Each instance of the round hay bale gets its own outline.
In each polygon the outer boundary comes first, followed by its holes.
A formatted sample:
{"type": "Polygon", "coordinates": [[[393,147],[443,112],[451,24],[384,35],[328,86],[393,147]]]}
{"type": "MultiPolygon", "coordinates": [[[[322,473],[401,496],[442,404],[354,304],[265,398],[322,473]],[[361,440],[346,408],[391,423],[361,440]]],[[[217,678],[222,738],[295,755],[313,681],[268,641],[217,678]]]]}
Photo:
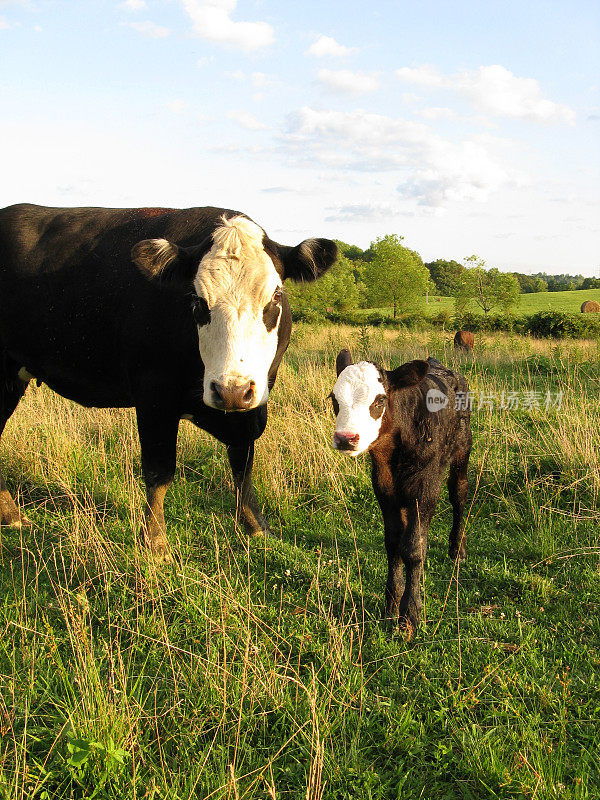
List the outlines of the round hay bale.
{"type": "Polygon", "coordinates": [[[594,300],[588,300],[583,302],[581,306],[581,313],[595,313],[600,312],[600,303],[594,300]]]}

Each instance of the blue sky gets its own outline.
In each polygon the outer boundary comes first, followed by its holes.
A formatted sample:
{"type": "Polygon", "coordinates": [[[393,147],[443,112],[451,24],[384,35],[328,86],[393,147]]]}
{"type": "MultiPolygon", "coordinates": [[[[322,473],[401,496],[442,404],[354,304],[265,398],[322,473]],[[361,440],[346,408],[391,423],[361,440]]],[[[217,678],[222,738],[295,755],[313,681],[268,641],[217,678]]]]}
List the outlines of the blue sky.
{"type": "Polygon", "coordinates": [[[397,0],[276,2],[272,0],[69,0],[0,0],[0,86],[2,153],[1,205],[25,201],[51,205],[164,206],[218,205],[247,212],[277,240],[292,244],[309,235],[331,236],[366,247],[378,234],[398,233],[427,260],[478,255],[500,269],[600,274],[600,11],[596,2],[509,2],[424,0],[408,4],[397,0]]]}

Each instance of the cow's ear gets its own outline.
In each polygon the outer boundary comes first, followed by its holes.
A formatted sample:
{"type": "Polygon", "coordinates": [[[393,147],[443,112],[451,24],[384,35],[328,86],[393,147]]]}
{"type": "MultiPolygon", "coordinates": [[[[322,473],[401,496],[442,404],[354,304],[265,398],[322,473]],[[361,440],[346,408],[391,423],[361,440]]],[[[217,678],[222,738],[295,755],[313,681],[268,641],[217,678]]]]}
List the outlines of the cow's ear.
{"type": "Polygon", "coordinates": [[[279,254],[283,268],[283,278],[295,281],[313,281],[323,275],[333,264],[337,257],[337,246],[334,241],[321,238],[313,238],[305,240],[294,247],[278,246],[279,254]]]}
{"type": "Polygon", "coordinates": [[[413,360],[402,365],[395,369],[386,373],[391,388],[396,389],[411,387],[420,383],[428,373],[430,365],[427,361],[419,360],[413,360]]]}
{"type": "Polygon", "coordinates": [[[336,372],[338,377],[344,369],[352,364],[352,359],[350,351],[346,349],[341,350],[336,359],[336,372]]]}
{"type": "Polygon", "coordinates": [[[156,281],[172,281],[185,283],[193,280],[203,255],[209,250],[212,244],[212,240],[210,236],[206,241],[199,245],[184,248],[164,239],[148,239],[136,243],[131,250],[131,259],[146,278],[156,281]]]}

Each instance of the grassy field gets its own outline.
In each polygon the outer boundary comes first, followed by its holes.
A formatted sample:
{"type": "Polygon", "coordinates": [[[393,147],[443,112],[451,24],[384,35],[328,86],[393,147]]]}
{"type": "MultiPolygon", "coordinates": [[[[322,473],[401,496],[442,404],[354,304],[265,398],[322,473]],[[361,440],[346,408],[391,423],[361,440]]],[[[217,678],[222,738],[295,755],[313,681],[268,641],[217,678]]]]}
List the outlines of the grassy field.
{"type": "MultiPolygon", "coordinates": [[[[571,291],[522,294],[520,302],[514,312],[519,315],[530,315],[540,311],[550,310],[554,311],[575,312],[579,313],[582,303],[587,300],[595,300],[600,302],[600,288],[586,291],[581,290],[571,291]]],[[[436,314],[443,310],[454,311],[454,302],[452,297],[430,297],[425,309],[428,315],[436,314]]],[[[477,308],[473,304],[469,310],[477,312],[477,308]]]]}
{"type": "Polygon", "coordinates": [[[181,423],[179,473],[164,505],[176,563],[156,570],[135,543],[141,512],[139,451],[131,412],[84,410],[40,388],[31,387],[3,435],[2,469],[35,524],[31,531],[2,530],[0,565],[0,797],[7,800],[78,798],[324,800],[528,798],[594,800],[600,796],[600,353],[597,342],[550,343],[505,336],[479,337],[476,357],[455,357],[448,336],[297,325],[271,401],[269,426],[258,447],[256,485],[274,535],[249,541],[233,526],[231,483],[221,446],[187,423],[181,423]],[[425,575],[423,624],[412,642],[390,634],[380,620],[385,569],[380,513],[372,494],[367,460],[344,459],[329,448],[334,419],[326,399],[334,380],[333,360],[341,345],[391,366],[429,353],[464,371],[476,399],[467,527],[468,559],[457,572],[446,556],[451,513],[445,492],[433,523],[425,575]],[[520,398],[518,408],[502,409],[497,402],[503,392],[520,398]]]}

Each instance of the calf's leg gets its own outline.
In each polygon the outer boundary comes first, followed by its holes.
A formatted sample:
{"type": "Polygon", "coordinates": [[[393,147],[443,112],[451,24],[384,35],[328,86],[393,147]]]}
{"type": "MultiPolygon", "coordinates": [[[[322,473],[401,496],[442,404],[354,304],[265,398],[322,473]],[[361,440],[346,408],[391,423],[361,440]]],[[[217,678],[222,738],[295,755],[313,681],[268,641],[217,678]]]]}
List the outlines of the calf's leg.
{"type": "Polygon", "coordinates": [[[179,420],[178,415],[154,408],[146,409],[137,407],[136,411],[141,450],[142,469],[146,488],[146,502],[144,512],[144,523],[142,527],[142,539],[148,546],[153,557],[158,561],[171,561],[170,550],[166,533],[163,506],[166,493],[173,480],[176,463],[176,449],[178,425],[179,420]]]}
{"type": "Polygon", "coordinates": [[[449,539],[449,558],[454,561],[466,559],[466,537],[463,527],[463,515],[469,488],[467,473],[469,453],[465,456],[458,458],[451,464],[448,480],[449,497],[453,510],[453,523],[449,539]]]}
{"type": "Polygon", "coordinates": [[[252,536],[270,532],[269,526],[261,512],[259,506],[252,483],[252,473],[254,454],[254,441],[240,446],[226,445],[227,453],[232,472],[234,482],[236,503],[236,520],[241,519],[248,534],[252,536]]]}
{"type": "Polygon", "coordinates": [[[405,629],[410,636],[416,631],[420,618],[422,603],[420,584],[427,546],[427,536],[433,509],[429,506],[421,507],[416,503],[409,506],[388,506],[384,509],[385,541],[388,563],[388,573],[385,592],[386,608],[386,616],[398,622],[401,629],[405,629]],[[402,571],[403,565],[405,574],[403,580],[402,571]]]}
{"type": "MultiPolygon", "coordinates": [[[[27,387],[27,382],[20,380],[18,376],[18,367],[4,352],[0,352],[0,437],[8,420],[16,408],[27,387]]],[[[18,527],[31,524],[30,520],[18,509],[11,494],[8,489],[3,476],[0,471],[0,524],[12,527],[18,527]]]]}
{"type": "Polygon", "coordinates": [[[406,535],[401,539],[399,549],[405,570],[405,587],[399,606],[398,617],[401,628],[405,628],[410,636],[416,631],[420,619],[422,606],[421,587],[421,580],[427,548],[428,531],[433,509],[424,504],[416,504],[406,509],[407,515],[406,535]]]}
{"type": "Polygon", "coordinates": [[[403,562],[400,554],[401,542],[406,535],[407,513],[405,508],[387,508],[384,512],[384,525],[385,545],[388,562],[388,569],[385,593],[385,616],[392,620],[398,620],[401,599],[404,591],[403,562]]]}

